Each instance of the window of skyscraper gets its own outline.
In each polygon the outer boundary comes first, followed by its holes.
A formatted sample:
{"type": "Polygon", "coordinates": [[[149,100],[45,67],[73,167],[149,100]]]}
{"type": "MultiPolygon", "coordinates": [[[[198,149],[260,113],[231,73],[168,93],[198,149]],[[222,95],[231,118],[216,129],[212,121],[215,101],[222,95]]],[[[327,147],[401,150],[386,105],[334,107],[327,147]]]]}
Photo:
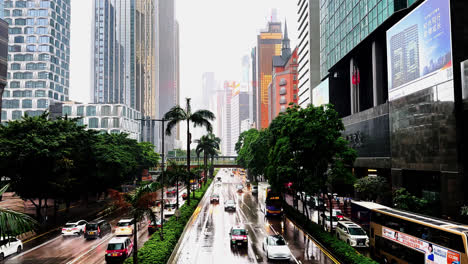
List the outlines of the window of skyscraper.
{"type": "Polygon", "coordinates": [[[26,1],[16,1],[15,6],[16,7],[22,8],[26,7],[26,1]]]}
{"type": "Polygon", "coordinates": [[[22,36],[16,36],[18,37],[14,37],[14,43],[24,43],[24,37],[22,36]]]}
{"type": "Polygon", "coordinates": [[[22,108],[32,108],[32,100],[28,99],[23,99],[22,102],[22,108]]]}
{"type": "Polygon", "coordinates": [[[35,97],[46,97],[46,92],[43,90],[36,90],[35,93],[35,97]]]}
{"type": "Polygon", "coordinates": [[[44,109],[46,109],[48,106],[48,100],[44,99],[39,99],[37,102],[37,108],[44,109]]]}
{"type": "Polygon", "coordinates": [[[22,111],[21,111],[15,110],[17,111],[13,111],[12,114],[12,118],[13,120],[17,120],[21,119],[22,115],[22,111]]]}
{"type": "Polygon", "coordinates": [[[26,20],[24,19],[15,19],[15,25],[26,25],[26,20]]]}
{"type": "Polygon", "coordinates": [[[89,128],[98,128],[98,118],[89,118],[89,128]]]}
{"type": "Polygon", "coordinates": [[[89,116],[95,116],[96,114],[96,107],[94,106],[87,106],[86,109],[86,115],[89,116]]]}

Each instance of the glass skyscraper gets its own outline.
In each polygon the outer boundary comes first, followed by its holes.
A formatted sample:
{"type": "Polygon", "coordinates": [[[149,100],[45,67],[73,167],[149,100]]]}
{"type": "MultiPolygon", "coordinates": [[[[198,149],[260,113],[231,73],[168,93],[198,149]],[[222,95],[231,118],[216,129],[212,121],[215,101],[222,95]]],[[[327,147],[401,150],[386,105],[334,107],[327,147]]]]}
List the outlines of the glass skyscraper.
{"type": "Polygon", "coordinates": [[[42,114],[53,102],[69,101],[69,82],[70,74],[69,70],[70,56],[70,0],[16,0],[12,1],[4,1],[4,17],[9,26],[8,69],[8,83],[3,96],[2,120],[13,120],[20,119],[25,113],[31,116],[42,114]]]}

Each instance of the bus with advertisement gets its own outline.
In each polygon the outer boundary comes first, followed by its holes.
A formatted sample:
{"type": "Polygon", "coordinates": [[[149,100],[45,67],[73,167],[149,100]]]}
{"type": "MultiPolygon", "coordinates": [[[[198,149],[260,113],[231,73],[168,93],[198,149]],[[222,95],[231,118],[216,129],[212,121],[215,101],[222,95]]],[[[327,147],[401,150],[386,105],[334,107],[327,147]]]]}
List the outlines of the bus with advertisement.
{"type": "Polygon", "coordinates": [[[468,264],[467,249],[467,242],[468,226],[461,224],[431,217],[395,209],[374,203],[365,202],[370,211],[370,232],[369,234],[371,255],[382,263],[401,264],[468,264]]]}
{"type": "Polygon", "coordinates": [[[282,199],[280,193],[278,192],[273,191],[270,187],[266,188],[265,205],[265,216],[281,216],[283,213],[282,203],[282,199]]]}

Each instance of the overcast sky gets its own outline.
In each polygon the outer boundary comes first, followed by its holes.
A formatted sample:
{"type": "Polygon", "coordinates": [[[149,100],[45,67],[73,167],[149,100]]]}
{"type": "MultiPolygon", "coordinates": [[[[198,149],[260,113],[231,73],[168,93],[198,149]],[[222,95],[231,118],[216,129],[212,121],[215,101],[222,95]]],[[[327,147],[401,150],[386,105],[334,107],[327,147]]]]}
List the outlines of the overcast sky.
{"type": "MultiPolygon", "coordinates": [[[[202,107],[197,103],[201,93],[202,73],[211,71],[215,73],[217,81],[232,80],[240,80],[241,72],[241,60],[244,55],[249,55],[252,48],[256,45],[257,35],[261,30],[266,28],[267,23],[271,18],[271,9],[275,7],[278,11],[278,19],[283,22],[286,18],[288,25],[288,30],[292,48],[297,45],[297,29],[296,0],[176,0],[176,16],[180,26],[180,57],[181,103],[185,97],[193,97],[194,107],[202,107]]],[[[71,87],[70,95],[72,100],[83,102],[90,102],[90,85],[92,50],[91,38],[92,32],[92,17],[93,13],[92,0],[71,0],[71,87]]],[[[192,138],[198,138],[201,132],[197,131],[192,138]]]]}

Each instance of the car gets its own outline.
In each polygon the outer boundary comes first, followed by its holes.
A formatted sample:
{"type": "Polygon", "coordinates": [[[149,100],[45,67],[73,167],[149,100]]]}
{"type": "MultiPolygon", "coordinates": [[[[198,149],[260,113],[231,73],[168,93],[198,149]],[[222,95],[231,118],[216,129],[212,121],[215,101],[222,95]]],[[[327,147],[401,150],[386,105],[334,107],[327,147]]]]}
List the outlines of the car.
{"type": "Polygon", "coordinates": [[[130,256],[133,250],[133,244],[132,240],[128,237],[113,237],[109,242],[107,248],[105,252],[105,258],[106,262],[119,262],[119,263],[123,262],[126,258],[130,256]]]}
{"type": "Polygon", "coordinates": [[[169,200],[165,201],[164,206],[164,216],[166,217],[174,215],[176,210],[177,204],[175,199],[173,200],[169,200]]]}
{"type": "Polygon", "coordinates": [[[62,229],[62,230],[61,234],[64,236],[71,236],[69,235],[77,236],[75,235],[79,236],[84,233],[84,229],[87,223],[88,222],[84,220],[80,220],[76,222],[70,222],[66,223],[62,229]]]}
{"type": "Polygon", "coordinates": [[[210,203],[219,203],[219,195],[217,194],[212,194],[210,197],[210,203]]]}
{"type": "Polygon", "coordinates": [[[21,241],[14,237],[5,237],[0,240],[0,261],[2,260],[6,257],[12,254],[21,252],[23,248],[23,244],[21,241]]]}
{"type": "Polygon", "coordinates": [[[258,194],[258,186],[257,185],[253,185],[252,188],[252,194],[258,194]]]}
{"type": "Polygon", "coordinates": [[[235,200],[227,200],[224,204],[225,211],[236,211],[236,205],[234,201],[235,200]]]}
{"type": "Polygon", "coordinates": [[[243,192],[243,188],[244,188],[242,184],[240,184],[236,186],[237,190],[237,192],[242,193],[243,192]]]}
{"type": "Polygon", "coordinates": [[[100,220],[98,221],[94,221],[90,222],[85,225],[84,234],[85,239],[100,238],[111,232],[111,227],[109,223],[108,223],[104,220],[100,220]]]}
{"type": "Polygon", "coordinates": [[[353,247],[369,247],[369,238],[364,230],[358,225],[353,222],[349,221],[340,221],[337,225],[336,230],[336,234],[337,238],[344,241],[348,244],[353,247]]]}
{"type": "Polygon", "coordinates": [[[182,195],[182,199],[185,200],[186,200],[188,196],[186,192],[185,191],[182,195]]]}
{"type": "Polygon", "coordinates": [[[344,215],[340,209],[332,209],[332,215],[337,217],[339,221],[344,220],[344,215]]]}
{"type": "Polygon", "coordinates": [[[290,260],[291,256],[291,252],[288,246],[288,245],[284,239],[281,235],[271,235],[273,236],[268,236],[264,238],[263,244],[262,247],[265,252],[266,256],[268,260],[290,260]]]}
{"type": "MultiPolygon", "coordinates": [[[[151,219],[148,223],[148,228],[147,226],[148,232],[149,234],[153,233],[158,230],[162,226],[161,221],[161,219],[156,219],[155,221],[151,221],[151,219]]],[[[165,219],[163,219],[162,222],[163,224],[168,221],[165,219]]]]}
{"type": "MultiPolygon", "coordinates": [[[[321,221],[325,221],[325,223],[324,227],[325,231],[330,231],[330,217],[329,213],[325,214],[322,214],[321,217],[321,221]]],[[[338,223],[338,219],[337,217],[332,215],[332,229],[335,229],[338,223]]]]}
{"type": "Polygon", "coordinates": [[[171,188],[166,191],[166,195],[169,197],[174,196],[176,194],[177,190],[176,188],[171,188]]]}
{"type": "Polygon", "coordinates": [[[244,225],[238,225],[231,228],[229,233],[230,239],[230,244],[231,248],[234,247],[247,247],[248,243],[248,232],[244,225]]]}
{"type": "Polygon", "coordinates": [[[115,235],[118,236],[129,236],[133,235],[134,229],[135,220],[132,218],[130,219],[122,219],[118,222],[116,227],[115,228],[115,235]]]}

